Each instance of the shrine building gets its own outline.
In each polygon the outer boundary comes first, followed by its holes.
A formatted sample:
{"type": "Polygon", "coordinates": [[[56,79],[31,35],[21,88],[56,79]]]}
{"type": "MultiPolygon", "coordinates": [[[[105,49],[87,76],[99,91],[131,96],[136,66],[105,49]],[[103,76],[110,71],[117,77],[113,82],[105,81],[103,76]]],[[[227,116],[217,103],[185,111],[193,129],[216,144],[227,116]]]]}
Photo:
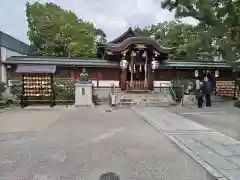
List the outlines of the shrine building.
{"type": "Polygon", "coordinates": [[[86,68],[90,78],[95,86],[96,87],[109,87],[113,84],[118,87],[123,91],[152,90],[156,87],[160,87],[163,84],[169,83],[170,81],[180,79],[192,79],[196,78],[196,71],[200,75],[208,73],[215,77],[217,72],[216,81],[228,86],[229,83],[232,88],[235,75],[231,67],[226,64],[225,61],[198,61],[194,60],[190,61],[172,60],[168,59],[169,55],[175,51],[174,47],[165,47],[163,46],[153,39],[145,37],[137,36],[130,27],[127,31],[115,39],[105,44],[99,44],[97,50],[97,58],[76,58],[54,57],[48,57],[40,56],[36,57],[32,56],[12,56],[7,58],[3,63],[7,71],[6,80],[10,81],[22,77],[18,69],[25,69],[25,71],[35,71],[40,68],[45,68],[48,66],[55,70],[55,78],[68,78],[74,80],[78,79],[82,68],[86,68]]]}

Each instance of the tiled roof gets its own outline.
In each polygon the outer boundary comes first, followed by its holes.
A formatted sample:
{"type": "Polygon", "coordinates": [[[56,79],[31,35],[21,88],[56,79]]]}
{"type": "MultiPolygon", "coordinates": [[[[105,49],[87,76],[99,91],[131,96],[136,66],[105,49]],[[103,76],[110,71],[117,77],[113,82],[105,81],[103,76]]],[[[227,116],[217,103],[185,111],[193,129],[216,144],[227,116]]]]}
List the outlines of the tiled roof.
{"type": "Polygon", "coordinates": [[[17,69],[16,70],[17,73],[49,73],[54,74],[56,70],[56,65],[18,65],[17,69]]]}
{"type": "MultiPolygon", "coordinates": [[[[20,64],[45,65],[49,65],[70,66],[74,66],[95,67],[107,67],[112,68],[114,67],[119,68],[119,62],[115,61],[111,61],[102,59],[74,58],[53,57],[42,57],[22,56],[14,56],[9,58],[3,63],[8,64],[20,64]]],[[[232,68],[228,65],[227,65],[225,61],[182,61],[174,60],[176,61],[170,60],[166,60],[161,65],[162,67],[179,68],[208,68],[206,67],[213,68],[232,68]]]]}
{"type": "Polygon", "coordinates": [[[227,62],[223,61],[174,61],[170,60],[165,62],[167,66],[174,67],[185,68],[189,67],[194,68],[194,67],[198,68],[203,67],[216,68],[214,67],[223,68],[230,68],[230,66],[225,63],[227,62]]]}
{"type": "Polygon", "coordinates": [[[7,34],[1,31],[0,32],[0,47],[4,47],[11,50],[15,51],[22,54],[27,55],[29,54],[29,45],[26,44],[7,34]]]}
{"type": "Polygon", "coordinates": [[[43,64],[47,65],[51,64],[51,65],[70,66],[77,66],[96,67],[119,67],[119,63],[117,62],[100,59],[96,59],[80,58],[68,58],[50,57],[40,57],[22,56],[14,56],[9,58],[3,63],[8,64],[43,64]]]}

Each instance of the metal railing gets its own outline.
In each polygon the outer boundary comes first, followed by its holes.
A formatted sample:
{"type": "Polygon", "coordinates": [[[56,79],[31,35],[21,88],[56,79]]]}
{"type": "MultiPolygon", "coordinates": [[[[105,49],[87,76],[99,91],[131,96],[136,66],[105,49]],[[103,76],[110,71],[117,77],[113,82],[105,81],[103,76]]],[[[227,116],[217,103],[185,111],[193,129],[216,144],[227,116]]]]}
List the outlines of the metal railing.
{"type": "Polygon", "coordinates": [[[166,93],[170,93],[173,97],[173,98],[176,102],[176,94],[173,89],[172,85],[169,83],[160,83],[160,92],[166,93]],[[166,92],[166,89],[170,91],[168,92],[166,92]]]}

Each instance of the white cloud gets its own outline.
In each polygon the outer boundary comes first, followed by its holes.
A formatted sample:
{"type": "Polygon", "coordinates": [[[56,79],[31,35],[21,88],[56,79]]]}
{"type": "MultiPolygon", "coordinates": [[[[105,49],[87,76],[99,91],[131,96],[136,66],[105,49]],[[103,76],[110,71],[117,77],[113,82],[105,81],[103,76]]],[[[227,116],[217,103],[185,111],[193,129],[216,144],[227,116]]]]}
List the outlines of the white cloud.
{"type": "MultiPolygon", "coordinates": [[[[162,9],[160,5],[160,0],[122,0],[118,1],[108,0],[39,0],[39,2],[53,2],[61,6],[62,8],[74,11],[79,17],[92,22],[98,27],[103,29],[106,33],[109,40],[114,38],[122,33],[127,30],[128,27],[133,26],[131,27],[138,26],[143,27],[158,22],[166,20],[170,20],[174,19],[173,13],[167,11],[162,9]]],[[[25,42],[28,42],[27,33],[27,25],[25,13],[25,5],[28,0],[10,0],[6,1],[0,0],[0,29],[5,32],[25,42]]],[[[36,0],[29,0],[29,2],[33,2],[36,0]]]]}

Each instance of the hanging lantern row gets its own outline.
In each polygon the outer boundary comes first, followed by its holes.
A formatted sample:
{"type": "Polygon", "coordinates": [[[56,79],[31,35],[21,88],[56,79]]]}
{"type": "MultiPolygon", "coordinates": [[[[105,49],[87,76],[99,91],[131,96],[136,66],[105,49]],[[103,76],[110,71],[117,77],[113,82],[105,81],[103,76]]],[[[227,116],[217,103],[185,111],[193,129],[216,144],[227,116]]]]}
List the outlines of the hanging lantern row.
{"type": "Polygon", "coordinates": [[[157,60],[153,59],[153,62],[152,60],[151,64],[153,71],[157,69],[158,69],[159,65],[159,62],[157,60]]]}
{"type": "Polygon", "coordinates": [[[142,65],[140,63],[139,71],[142,72],[142,65]]]}
{"type": "Polygon", "coordinates": [[[124,59],[123,58],[120,62],[120,68],[123,70],[127,69],[128,65],[128,61],[124,59]]]}
{"type": "MultiPolygon", "coordinates": [[[[129,64],[127,60],[123,59],[120,61],[120,66],[121,70],[125,70],[127,69],[129,64]]],[[[155,70],[159,68],[159,62],[157,60],[153,59],[153,61],[151,63],[151,67],[154,71],[155,70]]],[[[135,73],[136,69],[135,64],[134,65],[133,70],[135,73]]],[[[142,68],[140,64],[139,70],[142,71],[142,68]]],[[[132,71],[132,69],[129,65],[129,70],[132,71]]],[[[145,65],[145,72],[146,70],[146,63],[145,65]]]]}
{"type": "MultiPolygon", "coordinates": [[[[195,77],[199,77],[199,70],[195,70],[194,73],[195,77]]],[[[215,74],[214,74],[216,78],[219,77],[219,70],[215,70],[215,74]]],[[[211,71],[207,70],[206,73],[207,74],[211,73],[211,71]]],[[[205,72],[204,70],[203,72],[205,72]]]]}
{"type": "Polygon", "coordinates": [[[198,77],[199,75],[199,71],[197,70],[196,69],[194,73],[195,77],[198,77]]]}

